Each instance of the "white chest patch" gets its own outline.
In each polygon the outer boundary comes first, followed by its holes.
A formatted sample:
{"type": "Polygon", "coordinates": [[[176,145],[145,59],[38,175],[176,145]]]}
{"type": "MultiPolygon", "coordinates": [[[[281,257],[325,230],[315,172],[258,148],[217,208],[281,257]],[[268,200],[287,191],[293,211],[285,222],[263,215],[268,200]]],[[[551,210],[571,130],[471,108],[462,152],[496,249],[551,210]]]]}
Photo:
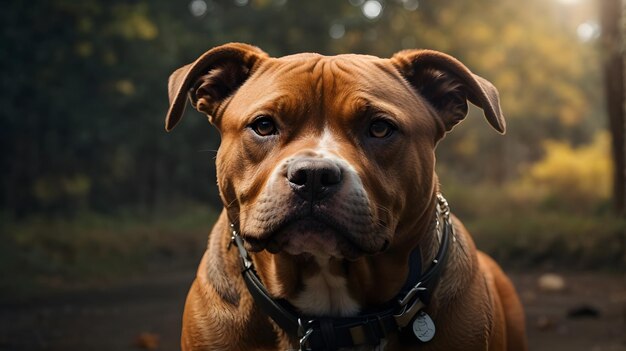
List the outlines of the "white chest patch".
{"type": "Polygon", "coordinates": [[[329,272],[327,260],[318,260],[321,269],[319,273],[309,278],[304,278],[304,290],[295,298],[289,301],[296,307],[306,314],[311,315],[336,316],[351,316],[357,314],[360,308],[357,302],[350,297],[347,287],[347,283],[344,277],[334,275],[329,272]]]}

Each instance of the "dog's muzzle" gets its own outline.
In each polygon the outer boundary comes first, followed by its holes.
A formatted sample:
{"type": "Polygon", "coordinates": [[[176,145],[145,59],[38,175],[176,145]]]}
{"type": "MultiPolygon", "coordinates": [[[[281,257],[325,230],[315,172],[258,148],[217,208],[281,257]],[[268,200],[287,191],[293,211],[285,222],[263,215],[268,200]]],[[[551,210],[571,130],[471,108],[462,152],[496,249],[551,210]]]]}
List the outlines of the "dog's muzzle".
{"type": "Polygon", "coordinates": [[[265,249],[272,253],[286,252],[292,255],[307,254],[349,258],[353,259],[366,254],[378,253],[388,246],[392,232],[387,224],[389,219],[378,217],[358,174],[352,169],[346,161],[337,157],[325,157],[312,153],[293,156],[283,161],[248,212],[241,224],[242,235],[251,251],[259,251],[265,249]]]}

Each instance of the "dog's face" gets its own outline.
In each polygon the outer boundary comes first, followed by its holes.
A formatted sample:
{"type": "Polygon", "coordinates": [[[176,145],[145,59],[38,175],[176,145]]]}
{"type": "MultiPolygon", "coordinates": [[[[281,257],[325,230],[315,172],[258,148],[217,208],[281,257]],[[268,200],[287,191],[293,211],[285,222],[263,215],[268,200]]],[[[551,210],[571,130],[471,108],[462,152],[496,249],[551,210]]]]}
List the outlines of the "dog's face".
{"type": "Polygon", "coordinates": [[[220,192],[231,220],[236,223],[250,250],[339,257],[354,259],[366,254],[377,254],[399,238],[393,238],[399,227],[414,222],[431,204],[436,190],[434,148],[441,137],[466,115],[468,98],[482,107],[494,128],[505,131],[495,88],[450,57],[432,51],[410,51],[398,53],[391,60],[359,55],[324,56],[313,54],[303,54],[274,59],[255,48],[240,44],[230,44],[209,51],[194,63],[175,72],[170,79],[170,108],[166,128],[171,129],[181,116],[187,90],[195,107],[206,114],[221,133],[222,139],[216,162],[220,192]]]}
{"type": "Polygon", "coordinates": [[[293,255],[304,253],[351,257],[379,252],[390,242],[404,208],[421,204],[407,203],[408,199],[429,199],[432,194],[432,177],[433,153],[408,152],[408,150],[433,150],[438,126],[430,112],[396,71],[385,71],[376,58],[352,56],[326,57],[309,55],[267,60],[240,88],[215,123],[222,133],[223,139],[217,158],[218,179],[224,200],[238,207],[232,214],[238,220],[241,233],[253,250],[267,249],[271,252],[285,251],[293,255]],[[412,184],[399,184],[408,177],[413,180],[412,184]]]}

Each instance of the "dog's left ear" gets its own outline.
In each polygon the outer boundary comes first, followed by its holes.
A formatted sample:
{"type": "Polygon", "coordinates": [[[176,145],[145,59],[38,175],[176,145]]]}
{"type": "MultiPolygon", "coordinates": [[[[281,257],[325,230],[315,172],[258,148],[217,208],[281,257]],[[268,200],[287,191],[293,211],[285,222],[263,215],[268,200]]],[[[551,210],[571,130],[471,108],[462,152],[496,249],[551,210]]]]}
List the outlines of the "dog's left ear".
{"type": "Polygon", "coordinates": [[[396,67],[405,78],[437,111],[443,120],[447,132],[451,130],[457,123],[464,119],[468,111],[467,100],[483,109],[486,119],[492,127],[502,134],[506,132],[506,124],[501,111],[497,89],[487,80],[472,73],[468,68],[455,58],[440,52],[429,50],[405,50],[395,54],[391,60],[396,67]]]}
{"type": "Polygon", "coordinates": [[[194,62],[178,69],[169,77],[168,90],[170,105],[166,118],[165,128],[168,132],[181,120],[188,98],[194,108],[204,113],[212,120],[219,106],[241,86],[251,74],[260,61],[269,56],[257,47],[241,43],[229,43],[212,49],[204,53],[194,62]]]}

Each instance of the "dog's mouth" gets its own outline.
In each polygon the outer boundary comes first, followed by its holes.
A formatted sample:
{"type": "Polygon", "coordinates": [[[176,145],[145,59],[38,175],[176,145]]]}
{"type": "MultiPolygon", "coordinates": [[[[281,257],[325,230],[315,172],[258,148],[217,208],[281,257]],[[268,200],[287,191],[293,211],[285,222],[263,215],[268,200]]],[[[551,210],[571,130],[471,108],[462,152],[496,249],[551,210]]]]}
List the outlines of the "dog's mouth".
{"type": "Polygon", "coordinates": [[[366,248],[362,245],[353,241],[346,229],[331,222],[311,217],[305,217],[293,220],[286,223],[273,232],[261,237],[244,237],[248,250],[255,252],[265,250],[274,254],[282,252],[292,255],[310,255],[318,257],[323,257],[327,256],[350,259],[355,259],[364,255],[377,253],[385,249],[389,245],[387,240],[378,248],[366,248]]]}

